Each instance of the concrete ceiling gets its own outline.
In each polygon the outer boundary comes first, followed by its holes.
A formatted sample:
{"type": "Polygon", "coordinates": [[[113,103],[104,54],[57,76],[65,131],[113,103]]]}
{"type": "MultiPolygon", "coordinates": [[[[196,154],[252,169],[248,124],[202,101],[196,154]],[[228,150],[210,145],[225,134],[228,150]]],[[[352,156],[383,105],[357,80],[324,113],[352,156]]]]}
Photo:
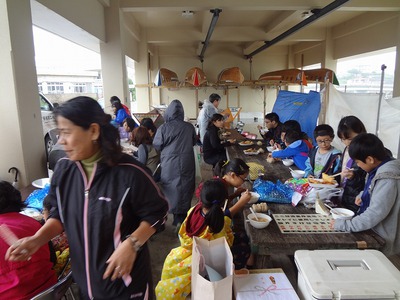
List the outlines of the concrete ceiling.
{"type": "MultiPolygon", "coordinates": [[[[305,20],[304,15],[312,15],[311,10],[321,9],[331,4],[335,0],[185,0],[119,0],[119,4],[125,20],[125,26],[138,39],[145,36],[151,50],[157,47],[160,55],[164,53],[172,53],[179,48],[185,48],[186,52],[200,54],[213,16],[210,10],[218,8],[222,10],[219,17],[209,43],[210,46],[239,48],[246,55],[285,32],[297,24],[305,20]],[[182,14],[183,10],[193,12],[192,16],[186,18],[182,14]]],[[[352,19],[368,12],[380,13],[400,11],[400,0],[350,0],[340,7],[285,38],[277,44],[282,46],[291,45],[301,42],[316,42],[324,40],[328,29],[347,22],[352,19]]],[[[35,1],[31,0],[34,24],[95,51],[99,52],[99,40],[90,35],[75,25],[47,9],[35,1]]],[[[100,4],[107,8],[113,0],[97,0],[100,4]]]]}
{"type": "MultiPolygon", "coordinates": [[[[120,0],[120,6],[126,18],[134,20],[145,33],[149,44],[159,48],[161,53],[169,47],[186,47],[193,48],[199,54],[203,46],[213,15],[210,10],[217,8],[222,9],[209,44],[214,46],[219,44],[225,47],[240,47],[245,55],[250,53],[262,45],[266,41],[270,41],[305,19],[304,15],[311,15],[312,10],[321,9],[335,1],[333,0],[220,0],[199,0],[195,1],[181,0],[170,1],[160,0],[120,0]],[[182,15],[182,11],[192,11],[193,15],[187,18],[182,15]]],[[[306,26],[278,43],[281,45],[291,45],[305,41],[320,41],[325,38],[326,30],[350,20],[366,12],[377,12],[400,11],[400,0],[350,0],[337,9],[306,26]]]]}

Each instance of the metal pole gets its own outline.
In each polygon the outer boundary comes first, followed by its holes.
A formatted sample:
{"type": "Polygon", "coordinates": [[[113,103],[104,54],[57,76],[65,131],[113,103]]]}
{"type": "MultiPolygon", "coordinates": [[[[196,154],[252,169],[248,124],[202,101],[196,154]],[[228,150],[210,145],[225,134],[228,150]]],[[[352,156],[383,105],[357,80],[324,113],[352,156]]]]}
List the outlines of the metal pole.
{"type": "Polygon", "coordinates": [[[381,71],[382,71],[381,75],[380,92],[378,104],[377,116],[376,127],[376,131],[375,133],[378,137],[379,135],[379,123],[380,113],[381,103],[383,95],[383,91],[384,75],[384,70],[387,68],[386,65],[383,64],[381,67],[381,71]]]}

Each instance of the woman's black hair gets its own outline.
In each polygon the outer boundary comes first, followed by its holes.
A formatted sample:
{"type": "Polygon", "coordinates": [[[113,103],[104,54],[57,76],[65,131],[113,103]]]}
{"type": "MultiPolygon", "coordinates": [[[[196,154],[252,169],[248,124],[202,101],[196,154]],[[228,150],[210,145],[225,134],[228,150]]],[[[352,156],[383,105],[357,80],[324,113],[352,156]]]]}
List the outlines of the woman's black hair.
{"type": "Polygon", "coordinates": [[[208,126],[208,128],[212,126],[214,122],[219,121],[220,121],[224,120],[224,116],[222,114],[216,113],[214,114],[213,115],[209,121],[207,128],[208,126]]]}
{"type": "Polygon", "coordinates": [[[149,130],[152,130],[154,133],[155,134],[157,130],[156,126],[154,124],[153,120],[150,118],[143,118],[141,121],[140,125],[145,127],[149,130]]]}
{"type": "Polygon", "coordinates": [[[100,133],[99,138],[97,141],[100,147],[103,161],[110,166],[116,165],[122,154],[118,129],[111,124],[111,116],[105,113],[104,112],[98,102],[89,97],[79,96],[65,102],[54,110],[54,114],[56,118],[60,116],[67,119],[76,125],[87,131],[92,123],[100,125],[100,133]]]}
{"type": "Polygon", "coordinates": [[[124,109],[121,103],[122,102],[115,101],[113,102],[112,103],[112,107],[116,107],[117,111],[117,113],[120,109],[124,109]]]}
{"type": "Polygon", "coordinates": [[[341,119],[338,126],[337,133],[338,137],[342,139],[348,139],[353,131],[355,133],[357,134],[366,133],[366,129],[364,125],[360,119],[354,116],[346,116],[341,119]]]}
{"type": "Polygon", "coordinates": [[[242,175],[248,173],[250,168],[249,167],[243,160],[238,158],[235,158],[231,160],[220,160],[215,166],[213,172],[214,170],[214,175],[219,177],[220,178],[221,178],[228,173],[231,172],[235,173],[237,175],[242,175]]]}
{"type": "Polygon", "coordinates": [[[349,153],[350,157],[354,160],[359,160],[365,163],[368,156],[373,157],[381,161],[390,158],[389,154],[386,150],[382,142],[378,137],[373,134],[369,133],[361,133],[354,138],[350,144],[349,149],[349,153]]]}
{"type": "Polygon", "coordinates": [[[128,117],[124,119],[123,123],[125,123],[126,122],[128,127],[129,127],[132,132],[133,130],[134,129],[136,124],[134,120],[132,119],[134,118],[128,117]]]}
{"type": "Polygon", "coordinates": [[[115,96],[111,96],[110,101],[111,105],[115,102],[121,103],[121,99],[120,101],[119,97],[115,96]]]}
{"type": "Polygon", "coordinates": [[[211,232],[215,233],[219,233],[223,229],[224,225],[224,213],[221,208],[224,205],[225,201],[228,197],[228,193],[225,187],[223,182],[219,179],[212,179],[204,182],[200,195],[202,206],[208,210],[205,216],[205,222],[209,227],[211,232]]]}
{"type": "Polygon", "coordinates": [[[25,209],[26,205],[21,199],[21,193],[16,189],[8,182],[4,181],[0,181],[0,214],[12,212],[20,212],[24,207],[25,209]]]}

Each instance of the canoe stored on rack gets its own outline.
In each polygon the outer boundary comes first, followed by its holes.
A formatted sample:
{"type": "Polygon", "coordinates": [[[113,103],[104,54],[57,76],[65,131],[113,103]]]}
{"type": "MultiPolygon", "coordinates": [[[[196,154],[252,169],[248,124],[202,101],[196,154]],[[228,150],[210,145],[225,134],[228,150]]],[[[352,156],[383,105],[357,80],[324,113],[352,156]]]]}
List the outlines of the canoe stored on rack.
{"type": "Polygon", "coordinates": [[[186,72],[185,81],[185,83],[190,86],[202,86],[206,85],[207,81],[206,76],[203,70],[198,67],[194,67],[190,69],[186,72]]]}
{"type": "Polygon", "coordinates": [[[229,68],[222,70],[218,76],[218,83],[221,84],[230,84],[234,83],[235,84],[239,84],[243,83],[244,79],[244,77],[239,68],[240,67],[231,67],[233,68],[229,68]]]}

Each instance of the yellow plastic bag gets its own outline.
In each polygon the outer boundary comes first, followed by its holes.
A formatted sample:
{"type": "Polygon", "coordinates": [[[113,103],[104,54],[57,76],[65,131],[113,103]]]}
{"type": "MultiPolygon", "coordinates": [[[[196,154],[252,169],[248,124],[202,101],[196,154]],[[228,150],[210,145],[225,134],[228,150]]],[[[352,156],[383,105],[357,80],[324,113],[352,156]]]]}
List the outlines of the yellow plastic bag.
{"type": "Polygon", "coordinates": [[[249,172],[250,180],[254,180],[258,178],[259,174],[259,172],[264,173],[265,170],[263,165],[261,165],[257,163],[252,162],[248,162],[247,164],[250,168],[249,172]]]}

